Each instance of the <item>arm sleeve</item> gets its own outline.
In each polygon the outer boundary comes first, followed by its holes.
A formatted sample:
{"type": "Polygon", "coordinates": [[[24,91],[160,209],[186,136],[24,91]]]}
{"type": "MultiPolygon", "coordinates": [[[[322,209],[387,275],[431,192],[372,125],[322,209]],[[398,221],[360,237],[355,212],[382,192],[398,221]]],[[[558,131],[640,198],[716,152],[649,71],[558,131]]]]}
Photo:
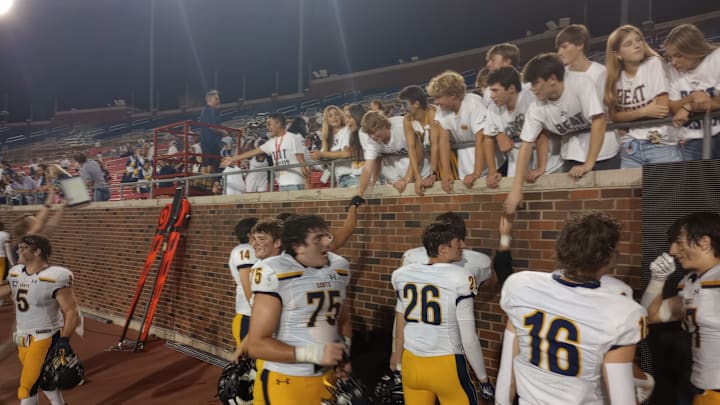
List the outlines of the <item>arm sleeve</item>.
{"type": "Polygon", "coordinates": [[[493,261],[493,268],[497,275],[498,281],[501,285],[509,277],[513,270],[512,265],[512,259],[511,250],[505,251],[497,251],[493,261]]]}
{"type": "Polygon", "coordinates": [[[633,367],[631,362],[626,363],[607,363],[604,365],[608,392],[611,404],[615,405],[636,404],[635,390],[633,378],[633,367]]]}
{"type": "Polygon", "coordinates": [[[516,337],[515,334],[507,329],[505,329],[502,348],[500,364],[497,376],[495,397],[496,405],[512,405],[514,398],[511,398],[511,391],[513,375],[513,350],[514,342],[516,337]]]}
{"type": "Polygon", "coordinates": [[[487,372],[485,367],[484,358],[479,340],[476,334],[475,326],[475,322],[473,310],[473,294],[466,298],[459,297],[460,301],[457,303],[456,312],[457,320],[462,344],[467,360],[478,378],[479,380],[487,380],[487,372]]]}

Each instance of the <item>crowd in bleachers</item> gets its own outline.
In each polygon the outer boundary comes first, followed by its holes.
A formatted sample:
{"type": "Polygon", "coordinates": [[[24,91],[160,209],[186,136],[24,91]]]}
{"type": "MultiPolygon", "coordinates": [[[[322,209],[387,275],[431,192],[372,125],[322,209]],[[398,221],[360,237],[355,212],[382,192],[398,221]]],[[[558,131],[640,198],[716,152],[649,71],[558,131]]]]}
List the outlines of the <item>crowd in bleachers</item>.
{"type": "MultiPolygon", "coordinates": [[[[666,59],[650,46],[640,30],[631,26],[620,27],[607,38],[604,66],[587,58],[590,36],[583,25],[569,25],[556,34],[556,52],[534,56],[520,72],[520,48],[507,42],[490,48],[470,90],[465,76],[449,70],[431,78],[426,87],[408,86],[391,99],[374,99],[367,103],[328,105],[320,112],[316,107],[297,116],[285,118],[282,114],[260,114],[240,122],[225,122],[232,128],[240,127],[244,134],[239,142],[222,127],[219,92],[211,91],[198,120],[211,126],[198,127],[187,139],[170,135],[158,141],[158,175],[172,176],[186,173],[191,175],[226,172],[218,181],[203,180],[195,185],[208,193],[224,194],[323,187],[359,187],[360,195],[372,184],[390,184],[401,192],[411,183],[418,195],[439,180],[448,193],[457,179],[470,188],[481,178],[488,187],[497,187],[502,176],[517,178],[509,203],[515,203],[522,181],[533,182],[546,173],[566,172],[579,178],[589,171],[634,167],[645,164],[700,159],[702,155],[703,122],[689,119],[691,114],[720,109],[716,94],[719,90],[720,53],[694,25],[684,24],[671,31],[662,44],[666,59]],[[672,122],[614,131],[605,129],[609,121],[617,123],[668,117],[672,122]],[[276,165],[272,181],[269,172],[246,171],[276,165]],[[188,160],[180,159],[187,150],[188,160]]],[[[108,184],[139,182],[136,192],[141,195],[150,189],[146,182],[153,178],[154,145],[148,133],[134,143],[124,142],[83,151],[86,156],[94,156],[102,166],[103,159],[126,158],[123,171],[110,173],[108,184]]],[[[6,202],[19,204],[41,202],[34,194],[41,194],[42,178],[26,171],[33,166],[5,173],[2,185],[6,202]]],[[[720,131],[717,116],[711,124],[713,136],[720,131]]],[[[714,157],[719,155],[718,137],[712,138],[714,157]]]]}

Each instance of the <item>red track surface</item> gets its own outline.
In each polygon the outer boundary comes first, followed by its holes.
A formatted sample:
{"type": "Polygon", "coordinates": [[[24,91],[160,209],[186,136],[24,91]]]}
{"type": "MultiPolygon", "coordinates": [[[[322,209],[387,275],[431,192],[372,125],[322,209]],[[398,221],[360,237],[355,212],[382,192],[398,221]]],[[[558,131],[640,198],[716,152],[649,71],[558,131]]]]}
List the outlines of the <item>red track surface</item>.
{"type": "MultiPolygon", "coordinates": [[[[85,318],[85,337],[73,336],[70,342],[86,368],[85,384],[63,393],[68,405],[121,405],[128,404],[161,405],[175,404],[184,405],[197,405],[220,404],[214,394],[221,369],[164,347],[164,341],[152,339],[146,343],[144,352],[109,352],[104,350],[116,344],[121,331],[121,326],[105,324],[85,318]]],[[[0,405],[19,404],[16,396],[20,367],[15,350],[10,355],[0,359],[0,405]]],[[[0,340],[4,342],[9,338],[14,321],[13,305],[0,306],[0,340]]],[[[40,393],[40,404],[49,404],[46,397],[40,393]]]]}

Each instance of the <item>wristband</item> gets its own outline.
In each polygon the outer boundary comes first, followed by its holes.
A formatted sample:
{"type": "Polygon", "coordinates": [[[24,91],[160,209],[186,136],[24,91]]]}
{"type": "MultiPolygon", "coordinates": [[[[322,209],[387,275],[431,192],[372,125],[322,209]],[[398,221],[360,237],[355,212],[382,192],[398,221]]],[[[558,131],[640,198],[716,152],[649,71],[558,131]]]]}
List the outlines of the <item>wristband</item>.
{"type": "Polygon", "coordinates": [[[512,237],[508,235],[501,235],[500,240],[500,246],[505,247],[510,247],[510,242],[511,244],[512,237]]]}
{"type": "Polygon", "coordinates": [[[320,364],[322,361],[324,349],[324,344],[310,344],[312,345],[300,346],[295,347],[295,363],[311,363],[320,364]]]}

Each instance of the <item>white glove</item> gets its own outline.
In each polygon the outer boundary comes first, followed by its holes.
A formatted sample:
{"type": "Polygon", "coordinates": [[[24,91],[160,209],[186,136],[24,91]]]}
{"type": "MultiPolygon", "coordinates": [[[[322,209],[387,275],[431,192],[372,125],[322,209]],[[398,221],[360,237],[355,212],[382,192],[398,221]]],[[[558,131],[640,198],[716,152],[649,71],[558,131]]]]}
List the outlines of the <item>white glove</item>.
{"type": "Polygon", "coordinates": [[[652,279],[664,282],[670,274],[674,273],[676,269],[675,260],[669,253],[664,253],[659,256],[650,264],[650,268],[651,274],[652,279]]]}
{"type": "Polygon", "coordinates": [[[653,391],[655,385],[655,381],[653,377],[648,373],[644,372],[645,376],[644,381],[643,379],[633,378],[636,392],[636,398],[639,403],[642,403],[649,399],[653,391]]]}

